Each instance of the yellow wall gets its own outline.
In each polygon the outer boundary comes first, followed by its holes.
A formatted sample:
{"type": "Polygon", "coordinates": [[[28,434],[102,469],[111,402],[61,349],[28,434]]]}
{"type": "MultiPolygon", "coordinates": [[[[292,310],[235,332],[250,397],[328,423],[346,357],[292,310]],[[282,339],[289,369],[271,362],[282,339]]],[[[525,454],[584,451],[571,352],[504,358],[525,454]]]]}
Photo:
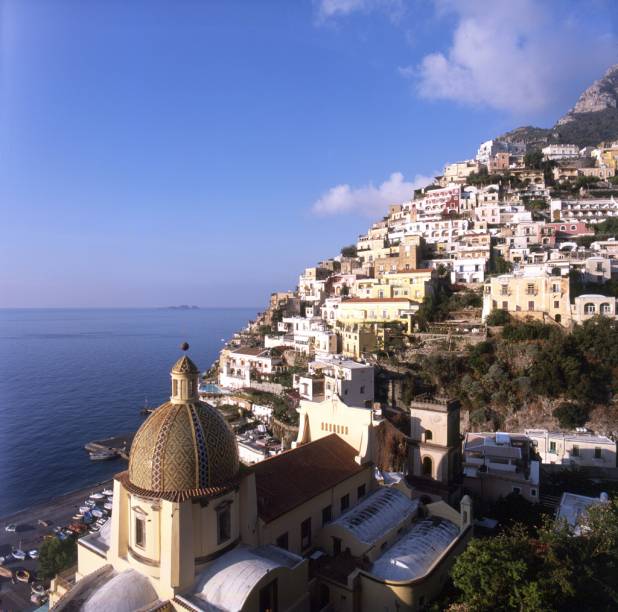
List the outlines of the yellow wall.
{"type": "MultiPolygon", "coordinates": [[[[371,468],[367,468],[343,482],[319,495],[297,508],[268,523],[260,520],[258,526],[259,544],[275,544],[278,537],[287,532],[288,536],[288,549],[297,554],[302,554],[301,543],[301,523],[308,518],[311,518],[312,547],[316,545],[322,528],[322,510],[331,504],[332,509],[332,520],[340,515],[340,501],[343,496],[349,494],[350,508],[358,502],[357,489],[363,483],[368,494],[374,482],[371,468]]],[[[304,477],[310,477],[309,473],[304,477]]]]}
{"type": "Polygon", "coordinates": [[[531,276],[504,275],[492,278],[485,286],[483,316],[485,317],[494,309],[504,309],[514,316],[520,318],[530,317],[541,320],[545,315],[555,320],[557,314],[562,325],[569,325],[571,318],[571,311],[569,293],[569,281],[568,277],[544,275],[531,276]]]}

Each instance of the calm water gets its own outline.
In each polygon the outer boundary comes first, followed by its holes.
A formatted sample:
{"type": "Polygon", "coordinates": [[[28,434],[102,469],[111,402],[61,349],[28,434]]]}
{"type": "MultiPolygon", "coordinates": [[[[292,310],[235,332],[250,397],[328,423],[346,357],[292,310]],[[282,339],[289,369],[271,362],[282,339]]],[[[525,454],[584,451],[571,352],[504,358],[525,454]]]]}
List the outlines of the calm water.
{"type": "Polygon", "coordinates": [[[256,309],[210,309],[185,311],[145,309],[91,310],[0,310],[0,517],[62,493],[108,478],[127,464],[121,460],[96,463],[90,461],[83,447],[86,442],[136,430],[144,418],[139,414],[146,397],[150,405],[157,405],[170,396],[169,370],[181,353],[178,347],[185,339],[191,346],[189,354],[201,370],[207,369],[217,357],[223,338],[227,339],[255,315],[256,309]]]}

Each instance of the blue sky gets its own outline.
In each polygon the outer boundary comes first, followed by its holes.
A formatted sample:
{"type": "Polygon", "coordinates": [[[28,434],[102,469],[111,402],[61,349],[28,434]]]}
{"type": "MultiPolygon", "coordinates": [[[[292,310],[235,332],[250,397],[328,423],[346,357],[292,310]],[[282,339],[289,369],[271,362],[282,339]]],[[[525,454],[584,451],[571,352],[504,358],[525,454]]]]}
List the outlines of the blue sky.
{"type": "Polygon", "coordinates": [[[0,307],[154,306],[185,303],[207,306],[263,306],[271,291],[295,287],[299,271],[354,240],[393,198],[403,197],[448,162],[472,156],[479,142],[522,124],[549,126],[575,102],[579,92],[617,61],[618,6],[612,1],[571,2],[420,0],[225,1],[153,0],[0,0],[0,307]]]}

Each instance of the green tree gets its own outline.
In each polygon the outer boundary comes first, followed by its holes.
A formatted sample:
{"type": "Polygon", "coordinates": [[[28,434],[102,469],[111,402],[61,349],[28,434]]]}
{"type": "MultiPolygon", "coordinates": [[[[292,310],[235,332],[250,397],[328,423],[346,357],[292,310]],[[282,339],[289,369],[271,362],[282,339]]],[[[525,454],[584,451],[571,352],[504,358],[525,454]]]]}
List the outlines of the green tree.
{"type": "Polygon", "coordinates": [[[77,559],[77,544],[74,538],[69,538],[62,540],[55,537],[45,540],[41,547],[39,560],[40,570],[44,577],[50,579],[60,572],[70,567],[76,563],[77,559]]]}
{"type": "Polygon", "coordinates": [[[590,507],[581,519],[581,532],[564,523],[556,524],[550,518],[532,535],[520,525],[494,538],[472,540],[465,551],[459,556],[451,571],[454,585],[459,592],[459,601],[468,611],[483,612],[492,610],[569,611],[614,610],[618,608],[618,503],[615,499],[590,507]]]}
{"type": "Polygon", "coordinates": [[[344,246],[341,250],[341,255],[344,257],[356,257],[357,253],[357,249],[356,245],[346,245],[348,246],[344,246]]]}
{"type": "Polygon", "coordinates": [[[551,601],[545,601],[543,590],[538,584],[535,576],[538,563],[531,543],[522,528],[513,532],[488,539],[473,539],[465,550],[458,558],[452,570],[453,583],[462,593],[462,601],[472,610],[480,612],[498,610],[552,610],[551,601]]]}
{"type": "Polygon", "coordinates": [[[531,169],[537,169],[539,170],[543,168],[543,164],[544,158],[543,154],[541,150],[535,150],[525,154],[524,159],[524,164],[526,168],[531,169]]]}
{"type": "Polygon", "coordinates": [[[511,316],[506,310],[498,309],[494,309],[489,314],[486,321],[487,325],[492,326],[499,326],[508,324],[511,320],[511,316]]]}
{"type": "Polygon", "coordinates": [[[493,274],[503,274],[508,273],[512,271],[513,267],[512,263],[505,260],[502,255],[501,255],[492,249],[489,262],[489,272],[493,274]]]}
{"type": "Polygon", "coordinates": [[[573,429],[585,425],[588,419],[588,410],[583,404],[575,403],[563,402],[553,411],[553,415],[557,418],[561,427],[567,429],[573,429]]]}

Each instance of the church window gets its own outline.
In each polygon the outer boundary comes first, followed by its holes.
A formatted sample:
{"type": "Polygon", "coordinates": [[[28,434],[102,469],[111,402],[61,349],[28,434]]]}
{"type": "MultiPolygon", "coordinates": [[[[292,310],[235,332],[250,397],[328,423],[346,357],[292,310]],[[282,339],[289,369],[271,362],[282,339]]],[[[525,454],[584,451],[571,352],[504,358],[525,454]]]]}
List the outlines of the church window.
{"type": "Polygon", "coordinates": [[[423,476],[427,476],[431,477],[432,475],[432,459],[427,456],[423,458],[422,463],[422,472],[423,476]]]}
{"type": "Polygon", "coordinates": [[[141,548],[145,548],[145,518],[140,515],[135,517],[135,545],[141,548]]]}
{"type": "Polygon", "coordinates": [[[259,612],[278,612],[278,596],[277,579],[275,579],[259,590],[259,612]]]}
{"type": "Polygon", "coordinates": [[[301,547],[303,550],[311,546],[311,518],[308,518],[301,523],[301,547]]]}
{"type": "Polygon", "coordinates": [[[279,536],[276,541],[276,546],[285,550],[288,550],[288,532],[285,532],[285,533],[279,536]]]}
{"type": "Polygon", "coordinates": [[[429,441],[432,440],[433,436],[432,431],[430,430],[426,430],[425,433],[425,441],[429,441]]]}
{"type": "Polygon", "coordinates": [[[216,508],[217,514],[218,544],[220,544],[231,538],[231,520],[230,503],[225,503],[216,508]]]}

